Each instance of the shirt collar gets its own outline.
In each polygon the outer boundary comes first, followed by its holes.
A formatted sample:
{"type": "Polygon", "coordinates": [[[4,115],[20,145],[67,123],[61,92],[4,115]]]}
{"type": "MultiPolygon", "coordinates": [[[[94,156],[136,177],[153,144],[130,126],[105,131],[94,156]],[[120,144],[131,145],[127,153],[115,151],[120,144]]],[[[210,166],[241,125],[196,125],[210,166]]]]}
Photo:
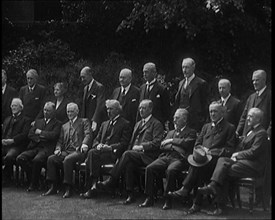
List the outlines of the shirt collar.
{"type": "Polygon", "coordinates": [[[6,89],[7,84],[6,83],[3,87],[2,85],[2,93],[3,95],[6,89]]]}
{"type": "Polygon", "coordinates": [[[156,78],[155,78],[150,82],[149,83],[147,80],[146,85],[152,86],[156,81],[156,78]]]}
{"type": "Polygon", "coordinates": [[[34,84],[31,88],[29,85],[29,89],[33,91],[34,91],[36,84],[34,84]]]}
{"type": "Polygon", "coordinates": [[[22,112],[18,112],[16,115],[14,114],[13,113],[13,117],[18,117],[21,113],[22,112]]]}
{"type": "Polygon", "coordinates": [[[262,92],[263,93],[267,86],[264,86],[262,89],[255,93],[257,93],[259,95],[257,96],[261,96],[262,92]]]}
{"type": "Polygon", "coordinates": [[[128,92],[131,85],[131,82],[129,85],[125,87],[121,86],[121,91],[124,90],[125,90],[125,94],[127,94],[127,92],[128,92]]]}
{"type": "Polygon", "coordinates": [[[188,76],[187,80],[189,84],[195,77],[195,74],[193,73],[189,78],[188,76]]]}
{"type": "Polygon", "coordinates": [[[259,125],[260,127],[260,123],[259,123],[255,125],[254,124],[253,129],[254,129],[258,127],[259,125]]]}
{"type": "Polygon", "coordinates": [[[149,116],[144,119],[141,120],[144,120],[145,124],[149,121],[152,116],[152,114],[149,115],[149,116]]]}
{"type": "Polygon", "coordinates": [[[92,79],[88,86],[88,92],[90,90],[94,81],[94,79],[92,79]]]}
{"type": "Polygon", "coordinates": [[[44,118],[45,123],[48,124],[51,119],[51,118],[48,119],[44,118]]]}
{"type": "Polygon", "coordinates": [[[186,125],[184,126],[178,131],[176,132],[182,132],[186,127],[186,125]]]}
{"type": "Polygon", "coordinates": [[[223,100],[224,105],[225,105],[231,95],[229,92],[229,95],[225,98],[221,97],[222,102],[223,100]]]}
{"type": "Polygon", "coordinates": [[[72,120],[72,124],[76,121],[78,117],[77,116],[72,120]]]}
{"type": "Polygon", "coordinates": [[[223,117],[218,121],[216,123],[212,122],[211,125],[213,127],[217,126],[223,119],[223,117]]]}
{"type": "Polygon", "coordinates": [[[121,116],[119,115],[115,116],[112,120],[109,121],[112,121],[113,126],[117,121],[117,119],[121,116]]]}

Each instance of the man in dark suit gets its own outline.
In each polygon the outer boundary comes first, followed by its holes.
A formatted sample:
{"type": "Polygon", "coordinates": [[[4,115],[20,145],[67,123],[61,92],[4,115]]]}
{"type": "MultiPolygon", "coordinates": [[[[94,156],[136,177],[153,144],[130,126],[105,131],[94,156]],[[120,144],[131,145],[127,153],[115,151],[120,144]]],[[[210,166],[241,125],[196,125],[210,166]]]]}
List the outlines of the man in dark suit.
{"type": "Polygon", "coordinates": [[[260,109],[264,112],[264,115],[262,120],[262,124],[263,126],[266,130],[271,129],[271,117],[271,90],[267,88],[266,83],[266,72],[263,70],[257,70],[253,72],[252,80],[255,91],[255,93],[251,94],[247,99],[245,107],[243,111],[238,125],[236,131],[237,136],[245,136],[248,130],[247,116],[250,109],[254,107],[256,107],[260,109]]]}
{"type": "Polygon", "coordinates": [[[84,85],[85,85],[81,107],[81,112],[80,117],[83,118],[88,118],[92,128],[92,132],[96,135],[102,122],[105,118],[106,113],[105,106],[105,90],[104,86],[93,78],[92,71],[90,67],[86,66],[81,70],[80,75],[81,80],[84,85]]]}
{"type": "Polygon", "coordinates": [[[123,109],[122,115],[124,118],[130,122],[130,126],[131,130],[132,131],[136,122],[136,118],[139,102],[139,98],[140,94],[139,89],[135,86],[131,84],[132,78],[132,71],[126,68],[121,70],[119,77],[119,82],[121,86],[117,88],[115,88],[111,97],[111,99],[115,99],[119,101],[122,106],[122,111],[123,109]]]}
{"type": "Polygon", "coordinates": [[[5,166],[3,172],[5,177],[5,181],[8,182],[11,180],[12,172],[12,166],[15,161],[17,156],[25,149],[29,142],[28,138],[28,134],[30,127],[31,122],[29,118],[25,117],[22,113],[23,107],[22,101],[18,98],[14,98],[11,103],[10,107],[12,112],[12,116],[8,116],[4,121],[2,131],[2,163],[3,161],[5,166]]]}
{"type": "Polygon", "coordinates": [[[24,109],[23,114],[33,120],[34,120],[38,114],[41,109],[42,109],[45,102],[46,88],[43,86],[38,84],[37,82],[38,78],[38,74],[36,70],[35,69],[31,69],[27,72],[26,76],[27,80],[27,85],[20,88],[19,94],[19,98],[23,101],[24,109]]]}
{"type": "Polygon", "coordinates": [[[185,78],[180,81],[178,90],[175,96],[175,102],[174,107],[175,109],[180,108],[186,108],[190,114],[189,119],[189,127],[193,128],[199,132],[205,122],[207,117],[208,95],[208,90],[206,81],[195,75],[194,70],[195,72],[195,61],[191,58],[185,58],[182,62],[182,70],[185,78]]]}
{"type": "Polygon", "coordinates": [[[164,196],[166,199],[163,207],[164,210],[171,208],[171,202],[167,195],[168,191],[174,191],[176,188],[176,181],[177,177],[182,170],[187,170],[189,167],[187,160],[188,155],[192,153],[192,151],[196,138],[196,131],[192,129],[187,126],[188,112],[186,109],[177,109],[174,115],[174,125],[175,129],[170,131],[167,135],[164,141],[162,141],[160,149],[164,152],[154,161],[146,167],[145,176],[145,192],[147,196],[146,200],[138,206],[143,207],[153,206],[154,178],[161,176],[161,180],[163,175],[166,174],[166,183],[164,189],[164,196]]]}
{"type": "Polygon", "coordinates": [[[7,76],[6,71],[2,69],[2,115],[1,124],[3,124],[3,122],[7,117],[12,115],[11,108],[10,109],[11,102],[13,98],[18,97],[18,94],[16,90],[12,87],[8,85],[7,84],[7,76]]]}
{"type": "Polygon", "coordinates": [[[226,107],[226,111],[224,117],[227,121],[237,127],[240,118],[241,112],[241,105],[240,100],[231,95],[230,91],[231,89],[231,82],[227,79],[220,79],[218,83],[218,88],[220,96],[220,101],[222,104],[222,105],[226,107]]]}
{"type": "MultiPolygon", "coordinates": [[[[208,154],[212,156],[212,160],[204,166],[199,167],[193,166],[189,167],[188,174],[184,180],[182,188],[177,191],[168,193],[171,197],[176,198],[186,199],[192,189],[205,183],[209,182],[212,174],[215,168],[217,161],[219,157],[230,157],[235,149],[235,127],[224,119],[225,107],[218,102],[212,102],[209,107],[209,111],[211,122],[204,125],[195,143],[195,147],[202,145],[205,150],[208,154]]],[[[200,205],[202,201],[202,197],[197,195],[195,199],[194,204],[189,211],[191,213],[198,211],[200,205]]]]}
{"type": "MultiPolygon", "coordinates": [[[[230,179],[236,179],[248,177],[257,177],[262,176],[265,168],[265,163],[267,155],[267,132],[261,124],[262,120],[264,116],[262,111],[257,108],[251,108],[248,113],[247,119],[247,123],[250,129],[240,144],[238,151],[232,154],[231,158],[223,157],[219,158],[215,169],[211,178],[211,181],[209,185],[198,189],[198,193],[203,194],[211,194],[217,197],[216,201],[219,203],[223,201],[222,197],[228,193],[223,193],[228,190],[228,184],[230,179]]],[[[213,214],[218,215],[222,214],[222,206],[218,205],[217,209],[215,210],[213,214]]]]}
{"type": "Polygon", "coordinates": [[[27,150],[20,154],[16,159],[17,162],[27,174],[27,177],[30,184],[27,191],[32,191],[38,188],[38,184],[39,178],[41,171],[42,166],[46,163],[48,157],[52,154],[59,135],[60,134],[61,124],[54,116],[55,110],[55,105],[51,102],[47,102],[44,106],[44,118],[35,120],[34,124],[31,128],[28,135],[30,142],[27,148],[27,150]]]}
{"type": "Polygon", "coordinates": [[[122,108],[118,100],[106,100],[106,106],[109,120],[102,123],[100,130],[97,136],[94,141],[92,148],[88,153],[86,161],[86,186],[88,190],[86,193],[79,195],[85,198],[90,198],[97,194],[96,187],[96,183],[100,175],[100,171],[101,165],[106,164],[115,163],[116,161],[122,154],[126,149],[129,143],[131,135],[130,129],[129,122],[123,118],[120,114],[122,112],[122,108]]]}
{"type": "Polygon", "coordinates": [[[139,109],[140,115],[142,119],[136,123],[131,139],[127,152],[124,152],[121,158],[111,171],[111,177],[103,182],[98,182],[98,187],[104,189],[109,188],[113,188],[118,179],[123,171],[125,170],[125,176],[126,190],[128,194],[128,198],[124,202],[124,204],[128,204],[132,203],[135,199],[133,193],[134,182],[135,176],[135,172],[137,168],[146,166],[155,160],[159,154],[159,149],[160,145],[164,132],[161,122],[152,116],[153,106],[153,101],[146,99],[140,102],[139,109]]]}
{"type": "Polygon", "coordinates": [[[57,193],[57,181],[59,178],[57,171],[63,168],[64,173],[64,177],[63,182],[66,186],[66,190],[62,198],[68,198],[72,196],[73,173],[74,167],[77,162],[82,163],[85,159],[87,155],[88,149],[90,147],[92,138],[90,122],[87,118],[79,118],[78,115],[79,111],[77,103],[69,103],[67,106],[67,113],[69,121],[62,126],[60,135],[54,151],[54,154],[49,157],[47,161],[47,180],[51,182],[51,188],[45,193],[41,195],[45,196],[57,193]]]}
{"type": "MultiPolygon", "coordinates": [[[[140,86],[140,102],[145,99],[150,99],[153,103],[153,110],[152,115],[162,123],[168,131],[168,124],[170,117],[170,103],[169,94],[166,88],[158,82],[156,78],[157,74],[157,72],[156,67],[154,63],[146,63],[143,68],[143,76],[146,81],[146,83],[140,86]]],[[[140,120],[139,113],[137,119],[140,120]]]]}

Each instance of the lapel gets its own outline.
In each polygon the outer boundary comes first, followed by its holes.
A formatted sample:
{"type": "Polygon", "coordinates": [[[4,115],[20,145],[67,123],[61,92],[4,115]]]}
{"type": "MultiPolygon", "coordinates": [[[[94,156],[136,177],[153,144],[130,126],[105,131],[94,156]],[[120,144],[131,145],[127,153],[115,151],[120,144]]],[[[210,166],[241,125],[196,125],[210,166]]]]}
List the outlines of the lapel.
{"type": "Polygon", "coordinates": [[[145,126],[144,124],[140,131],[139,133],[142,134],[150,125],[151,127],[152,119],[153,116],[150,116],[152,117],[149,119],[150,120],[146,122],[148,123],[145,123],[145,126]]]}
{"type": "Polygon", "coordinates": [[[95,79],[89,91],[88,92],[87,100],[91,95],[93,100],[95,97],[94,93],[95,93],[97,87],[97,83],[95,79]]]}
{"type": "Polygon", "coordinates": [[[252,141],[250,140],[253,140],[256,134],[262,127],[263,126],[258,126],[258,127],[252,130],[252,131],[248,136],[246,135],[243,140],[243,149],[244,149],[248,148],[245,146],[249,145],[247,146],[250,147],[250,144],[248,144],[252,141]]]}
{"type": "Polygon", "coordinates": [[[254,105],[256,107],[258,107],[261,103],[266,97],[267,93],[267,87],[262,94],[257,98],[257,101],[256,99],[255,101],[257,94],[255,93],[254,97],[255,102],[256,101],[254,105]]]}
{"type": "Polygon", "coordinates": [[[140,97],[142,101],[144,98],[146,88],[146,84],[143,84],[141,87],[141,94],[140,97]]]}
{"type": "Polygon", "coordinates": [[[149,98],[151,99],[156,96],[154,95],[156,94],[158,90],[158,86],[159,86],[157,81],[156,81],[153,86],[149,93],[149,98]]]}
{"type": "MultiPolygon", "coordinates": [[[[77,129],[80,125],[81,124],[81,119],[78,117],[77,120],[73,123],[73,136],[77,129]]],[[[69,125],[69,124],[68,125],[69,125]]],[[[70,126],[69,126],[70,127],[70,126]]]]}
{"type": "MultiPolygon", "coordinates": [[[[121,92],[121,87],[117,87],[119,88],[115,89],[113,99],[114,99],[118,100],[119,98],[119,96],[121,92]]],[[[128,93],[127,92],[127,94],[128,94],[128,93]]]]}
{"type": "Polygon", "coordinates": [[[223,120],[217,125],[213,128],[211,130],[211,123],[208,124],[207,130],[205,136],[205,138],[207,138],[212,135],[214,136],[218,133],[219,133],[223,130],[225,123],[225,119],[221,119],[223,120]]]}
{"type": "Polygon", "coordinates": [[[103,137],[106,138],[105,136],[107,131],[108,126],[110,122],[110,120],[108,120],[105,124],[104,122],[104,126],[102,131],[102,135],[101,140],[103,137]]]}
{"type": "Polygon", "coordinates": [[[177,92],[176,96],[178,97],[181,92],[182,89],[185,82],[185,79],[184,79],[180,81],[179,86],[178,92],[177,92]]]}
{"type": "Polygon", "coordinates": [[[198,88],[198,80],[196,75],[195,78],[190,82],[189,87],[189,98],[193,95],[194,91],[198,88]]]}

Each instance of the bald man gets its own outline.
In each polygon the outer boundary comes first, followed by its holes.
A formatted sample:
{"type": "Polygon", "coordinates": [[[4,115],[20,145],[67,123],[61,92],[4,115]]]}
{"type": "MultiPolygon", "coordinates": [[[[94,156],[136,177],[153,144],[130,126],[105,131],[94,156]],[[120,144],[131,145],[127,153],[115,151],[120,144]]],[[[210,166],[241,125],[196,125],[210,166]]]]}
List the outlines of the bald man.
{"type": "Polygon", "coordinates": [[[222,105],[226,107],[226,111],[224,117],[225,119],[236,127],[237,127],[240,118],[241,112],[241,105],[240,100],[231,95],[230,90],[231,92],[231,82],[227,79],[220,79],[218,83],[218,89],[220,96],[220,101],[222,104],[222,105]]]}
{"type": "Polygon", "coordinates": [[[249,130],[248,122],[247,121],[247,117],[248,113],[251,108],[256,107],[262,110],[264,115],[263,116],[262,123],[263,127],[267,130],[267,129],[271,130],[271,91],[266,85],[266,72],[263,70],[257,70],[253,72],[252,79],[253,84],[255,91],[255,93],[251,94],[248,98],[246,102],[246,104],[237,127],[236,132],[237,136],[245,136],[249,130]]]}
{"type": "Polygon", "coordinates": [[[45,103],[46,89],[45,87],[37,83],[38,79],[38,74],[36,70],[35,69],[31,69],[26,73],[27,85],[22,87],[21,86],[19,93],[19,97],[22,101],[24,106],[23,114],[28,117],[32,120],[34,120],[40,111],[43,107],[44,103],[45,103]]]}
{"type": "Polygon", "coordinates": [[[38,187],[39,182],[39,178],[42,166],[46,163],[48,157],[53,153],[55,145],[58,139],[60,132],[61,126],[61,122],[55,118],[55,104],[52,102],[46,102],[44,106],[44,118],[35,120],[34,124],[31,128],[28,135],[30,142],[27,148],[27,150],[20,154],[16,159],[17,162],[27,174],[28,181],[30,184],[27,190],[28,192],[36,190],[39,186],[38,187]]]}
{"type": "MultiPolygon", "coordinates": [[[[170,118],[170,100],[168,90],[161,84],[156,80],[157,74],[156,65],[153,63],[149,62],[144,65],[143,70],[143,76],[146,82],[145,84],[141,85],[140,90],[140,102],[145,99],[150,99],[153,103],[153,110],[152,115],[161,122],[166,129],[168,129],[168,122],[170,118]]],[[[137,120],[140,120],[140,115],[138,114],[137,120]]]]}
{"type": "Polygon", "coordinates": [[[186,108],[190,114],[189,119],[189,126],[194,129],[198,132],[200,131],[207,118],[208,94],[208,90],[206,81],[194,74],[195,68],[195,61],[191,58],[185,58],[182,62],[182,68],[184,79],[180,81],[177,93],[176,92],[175,98],[174,109],[181,108],[186,108]]]}
{"type": "Polygon", "coordinates": [[[267,133],[261,123],[265,113],[258,108],[251,108],[248,112],[247,120],[248,126],[252,129],[243,139],[238,148],[236,152],[232,154],[231,158],[223,157],[219,158],[211,179],[211,183],[207,186],[198,189],[198,193],[203,194],[211,194],[217,197],[217,203],[220,203],[217,210],[215,210],[214,214],[218,215],[222,214],[222,205],[223,199],[218,197],[228,190],[228,183],[231,179],[235,180],[240,178],[251,177],[259,177],[263,175],[266,163],[266,159],[268,155],[267,144],[267,133]]]}
{"type": "Polygon", "coordinates": [[[111,94],[111,99],[115,99],[119,101],[122,107],[122,111],[121,115],[127,120],[130,122],[130,127],[132,132],[133,129],[136,121],[136,117],[139,103],[139,99],[140,93],[138,88],[131,83],[132,79],[132,71],[129,69],[125,68],[120,71],[119,78],[120,87],[114,89],[112,96],[111,94]]]}
{"type": "Polygon", "coordinates": [[[81,70],[80,75],[81,80],[85,87],[84,88],[83,93],[80,113],[80,117],[84,118],[88,118],[91,125],[92,131],[94,135],[96,135],[103,120],[105,120],[106,115],[105,104],[105,87],[100,83],[93,78],[93,73],[91,68],[87,66],[81,70]]]}

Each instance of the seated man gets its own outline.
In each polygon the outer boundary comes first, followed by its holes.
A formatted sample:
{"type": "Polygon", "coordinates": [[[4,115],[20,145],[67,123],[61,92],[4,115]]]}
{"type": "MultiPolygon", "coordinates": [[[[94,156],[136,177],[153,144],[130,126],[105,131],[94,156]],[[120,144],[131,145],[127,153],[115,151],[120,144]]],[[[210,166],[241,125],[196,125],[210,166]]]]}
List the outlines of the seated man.
{"type": "Polygon", "coordinates": [[[69,121],[62,126],[60,135],[53,155],[50,156],[47,161],[47,180],[51,182],[51,187],[46,193],[41,194],[45,196],[57,193],[57,178],[58,180],[57,171],[59,169],[64,169],[64,178],[63,182],[66,186],[66,191],[63,196],[63,198],[71,197],[72,193],[73,170],[77,162],[82,163],[85,159],[87,155],[88,148],[91,143],[91,133],[89,120],[85,118],[78,118],[79,109],[77,103],[68,103],[67,106],[67,114],[69,121]]]}
{"type": "Polygon", "coordinates": [[[86,186],[89,190],[85,193],[79,195],[85,198],[90,198],[96,194],[96,183],[99,177],[101,165],[111,163],[115,163],[117,159],[122,155],[129,143],[130,139],[130,129],[129,122],[120,115],[122,111],[122,107],[117,100],[111,99],[113,100],[106,100],[106,106],[109,120],[102,123],[98,134],[94,141],[92,148],[88,153],[88,156],[86,160],[86,186]]]}
{"type": "Polygon", "coordinates": [[[29,187],[28,187],[27,191],[32,191],[38,188],[38,183],[41,171],[42,166],[46,163],[48,157],[52,154],[60,132],[61,124],[55,117],[55,104],[51,102],[46,102],[44,106],[44,118],[35,120],[34,124],[31,128],[28,135],[30,142],[27,148],[27,150],[20,154],[16,159],[17,162],[27,174],[27,178],[30,183],[29,187]]]}
{"type": "MultiPolygon", "coordinates": [[[[250,127],[250,131],[245,136],[240,144],[238,151],[232,154],[231,158],[221,157],[218,161],[215,169],[211,178],[211,181],[209,185],[198,189],[198,193],[203,194],[211,194],[217,197],[217,203],[222,203],[224,201],[224,197],[227,193],[224,194],[228,189],[229,180],[235,180],[240,178],[251,177],[257,177],[261,176],[264,172],[266,162],[267,152],[267,133],[262,124],[263,115],[263,111],[258,108],[251,108],[248,113],[247,120],[248,126],[250,127]]],[[[221,204],[219,204],[213,214],[218,215],[222,214],[221,204]]]]}
{"type": "MultiPolygon", "coordinates": [[[[212,102],[209,107],[209,111],[211,122],[204,125],[196,141],[195,146],[202,145],[207,153],[212,156],[212,160],[208,163],[206,165],[197,167],[191,165],[188,171],[188,176],[184,179],[182,188],[180,190],[173,192],[169,192],[168,195],[174,198],[179,198],[186,199],[193,188],[201,186],[205,183],[208,183],[215,168],[217,161],[219,157],[230,157],[234,151],[235,137],[235,127],[224,119],[223,116],[225,111],[225,107],[221,103],[217,102],[212,102]]],[[[202,197],[197,195],[196,196],[194,204],[190,209],[188,213],[192,213],[198,211],[200,206],[202,202],[202,197]]]]}
{"type": "MultiPolygon", "coordinates": [[[[165,171],[166,175],[166,184],[164,188],[164,196],[166,199],[168,191],[174,191],[176,188],[176,179],[179,172],[183,170],[187,170],[189,167],[187,160],[188,155],[192,153],[192,151],[196,138],[196,130],[192,129],[187,126],[188,112],[186,109],[178,108],[174,115],[174,125],[175,129],[169,132],[166,137],[164,141],[162,141],[160,149],[164,151],[158,158],[146,167],[145,176],[145,192],[148,197],[146,199],[144,203],[140,204],[140,207],[147,207],[153,205],[153,198],[154,178],[158,176],[162,176],[165,171]]],[[[163,207],[163,210],[171,208],[171,202],[169,198],[167,198],[163,207]]]]}
{"type": "Polygon", "coordinates": [[[31,122],[29,118],[22,115],[23,105],[21,99],[15,97],[11,102],[11,107],[12,116],[8,116],[4,121],[2,131],[2,162],[5,166],[3,172],[4,176],[3,180],[7,183],[9,183],[11,179],[13,169],[12,166],[15,161],[17,156],[25,149],[29,142],[28,138],[28,134],[30,127],[31,122]]]}
{"type": "Polygon", "coordinates": [[[98,182],[98,187],[103,189],[110,188],[114,188],[116,182],[125,169],[125,176],[126,190],[128,194],[128,197],[124,204],[128,204],[132,203],[135,199],[133,194],[134,182],[134,172],[140,167],[145,167],[156,159],[159,153],[159,148],[164,132],[161,122],[156,119],[152,116],[153,104],[151,100],[146,99],[142,100],[139,106],[139,112],[142,119],[136,123],[127,152],[124,152],[120,160],[114,167],[111,171],[111,177],[103,182],[98,182]]]}

